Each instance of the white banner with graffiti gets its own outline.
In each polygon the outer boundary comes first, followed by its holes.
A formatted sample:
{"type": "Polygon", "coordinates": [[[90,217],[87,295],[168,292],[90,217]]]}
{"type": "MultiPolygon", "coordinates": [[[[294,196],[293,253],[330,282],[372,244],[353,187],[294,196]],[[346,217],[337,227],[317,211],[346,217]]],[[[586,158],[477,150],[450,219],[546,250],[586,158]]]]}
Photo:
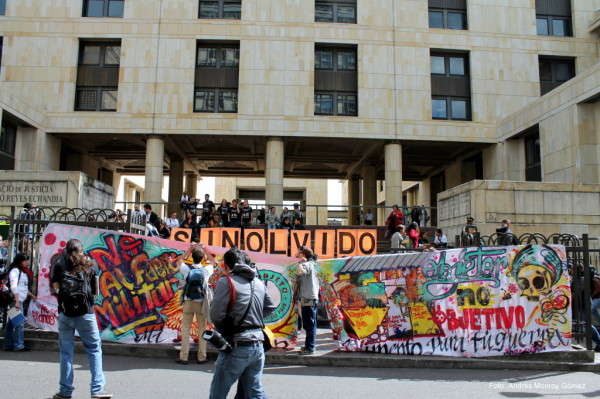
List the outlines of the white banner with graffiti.
{"type": "Polygon", "coordinates": [[[406,355],[436,355],[474,357],[571,350],[571,291],[564,246],[531,245],[527,246],[460,249],[432,252],[335,259],[320,262],[322,279],[325,283],[323,293],[332,321],[332,328],[342,351],[359,351],[406,355]]]}
{"type": "MultiPolygon", "coordinates": [[[[68,239],[75,238],[81,240],[86,254],[97,262],[100,292],[96,298],[95,309],[103,340],[126,343],[168,343],[178,336],[182,321],[181,292],[178,287],[181,276],[174,259],[188,248],[188,243],[83,227],[55,224],[50,224],[45,231],[40,246],[40,259],[37,300],[31,303],[28,320],[33,326],[49,331],[58,331],[57,301],[50,293],[50,274],[51,266],[57,257],[61,255],[68,239]]],[[[289,266],[295,262],[293,258],[253,252],[247,252],[255,263],[277,307],[265,321],[274,333],[277,346],[282,348],[293,347],[297,339],[297,313],[293,305],[293,291],[286,274],[289,266]]],[[[223,273],[222,256],[228,248],[206,246],[207,250],[214,256],[218,264],[209,282],[214,287],[223,273]]],[[[207,326],[201,326],[201,334],[207,326]]]]}

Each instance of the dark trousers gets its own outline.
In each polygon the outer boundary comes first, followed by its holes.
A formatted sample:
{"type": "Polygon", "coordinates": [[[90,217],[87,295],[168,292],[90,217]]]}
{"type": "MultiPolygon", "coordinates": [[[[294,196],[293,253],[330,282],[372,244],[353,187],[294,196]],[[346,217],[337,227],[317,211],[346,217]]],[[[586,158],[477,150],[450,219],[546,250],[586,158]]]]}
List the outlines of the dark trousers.
{"type": "Polygon", "coordinates": [[[305,348],[310,351],[315,350],[315,346],[317,325],[317,304],[312,306],[302,306],[302,320],[303,328],[306,332],[305,348]]]}

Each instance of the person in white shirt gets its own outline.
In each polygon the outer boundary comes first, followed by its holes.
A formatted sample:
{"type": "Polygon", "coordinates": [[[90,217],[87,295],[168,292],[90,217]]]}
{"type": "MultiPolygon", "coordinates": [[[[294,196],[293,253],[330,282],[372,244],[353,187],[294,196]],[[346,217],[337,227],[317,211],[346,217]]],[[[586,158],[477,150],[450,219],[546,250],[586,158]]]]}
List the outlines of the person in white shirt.
{"type": "Polygon", "coordinates": [[[179,226],[179,221],[177,217],[177,213],[175,212],[173,212],[170,216],[170,217],[165,220],[167,227],[171,228],[169,229],[178,228],[179,226]]]}
{"type": "Polygon", "coordinates": [[[434,241],[434,244],[436,248],[447,248],[448,246],[448,240],[446,236],[441,229],[436,229],[434,241]]]}
{"type": "MultiPolygon", "coordinates": [[[[14,297],[13,307],[19,312],[23,313],[23,304],[28,297],[35,298],[29,290],[29,277],[28,272],[29,264],[29,258],[23,254],[17,254],[14,259],[11,265],[11,270],[9,273],[10,289],[14,297]]],[[[7,323],[5,331],[4,349],[8,351],[28,351],[29,349],[24,346],[24,320],[16,324],[11,318],[7,323]]]]}
{"type": "Polygon", "coordinates": [[[407,236],[405,234],[405,226],[401,225],[396,227],[396,231],[394,233],[391,238],[391,249],[393,252],[405,247],[401,244],[406,240],[407,240],[407,236]]]}

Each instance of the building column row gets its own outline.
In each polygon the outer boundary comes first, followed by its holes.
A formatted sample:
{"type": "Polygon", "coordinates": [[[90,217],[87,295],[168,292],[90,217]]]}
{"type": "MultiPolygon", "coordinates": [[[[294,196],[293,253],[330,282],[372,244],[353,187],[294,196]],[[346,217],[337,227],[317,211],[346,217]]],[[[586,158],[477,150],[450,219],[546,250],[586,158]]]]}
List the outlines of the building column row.
{"type": "MultiPolygon", "coordinates": [[[[265,164],[265,197],[267,205],[279,205],[283,204],[284,180],[284,157],[285,149],[283,140],[279,138],[269,138],[266,145],[265,164]]],[[[145,181],[145,201],[159,204],[162,200],[164,147],[164,140],[158,136],[152,136],[147,139],[145,181]]],[[[387,143],[384,148],[385,164],[385,202],[387,208],[396,204],[401,205],[402,199],[402,146],[398,143],[387,143]]],[[[175,212],[179,210],[178,202],[183,192],[184,176],[184,159],[172,158],[171,162],[169,196],[169,212],[175,212]]],[[[378,215],[375,209],[377,205],[377,187],[376,168],[371,165],[365,165],[362,170],[363,178],[363,208],[372,210],[374,215],[378,215]]],[[[360,176],[352,176],[348,185],[348,205],[353,206],[348,209],[348,218],[349,224],[359,223],[360,188],[360,176]]],[[[198,175],[189,173],[186,176],[185,192],[191,197],[196,196],[198,175]]]]}

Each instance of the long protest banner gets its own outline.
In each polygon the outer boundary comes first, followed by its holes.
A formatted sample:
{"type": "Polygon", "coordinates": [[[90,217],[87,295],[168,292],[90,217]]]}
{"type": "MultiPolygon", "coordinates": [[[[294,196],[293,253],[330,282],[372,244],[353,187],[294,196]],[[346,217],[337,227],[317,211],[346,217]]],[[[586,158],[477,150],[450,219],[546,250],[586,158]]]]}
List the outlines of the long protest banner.
{"type": "MultiPolygon", "coordinates": [[[[531,246],[455,249],[433,252],[351,257],[318,261],[322,303],[330,317],[332,329],[341,350],[394,354],[472,357],[569,350],[571,341],[571,291],[564,246],[531,246]]],[[[52,224],[46,230],[40,246],[41,254],[38,285],[38,299],[30,305],[29,322],[40,329],[57,331],[57,305],[49,290],[49,268],[70,238],[80,238],[86,251],[99,265],[100,291],[95,308],[103,339],[116,342],[169,343],[181,328],[180,292],[178,288],[179,273],[172,259],[189,248],[187,243],[82,227],[52,224]]],[[[290,348],[296,346],[297,336],[296,282],[298,277],[298,266],[293,258],[248,251],[278,308],[265,320],[275,333],[278,348],[290,348]]],[[[208,251],[220,261],[227,248],[209,246],[208,251]]],[[[213,287],[224,272],[220,264],[209,281],[213,287]]]]}
{"type": "Polygon", "coordinates": [[[331,319],[334,335],[339,337],[340,350],[408,355],[437,355],[473,357],[571,350],[571,291],[564,246],[532,246],[456,249],[432,252],[328,260],[320,262],[320,278],[325,282],[322,294],[331,319]]]}
{"type": "MultiPolygon", "coordinates": [[[[126,343],[169,343],[176,337],[181,328],[182,319],[181,292],[177,286],[181,277],[174,259],[185,251],[191,244],[119,232],[67,225],[49,224],[40,243],[40,259],[37,300],[32,302],[28,319],[33,326],[51,331],[58,331],[57,300],[51,295],[49,282],[51,265],[63,251],[67,241],[74,237],[82,242],[85,253],[98,263],[100,293],[96,298],[95,309],[103,340],[126,343]]],[[[276,310],[266,319],[266,323],[274,333],[278,347],[294,346],[297,334],[297,314],[293,306],[293,290],[286,276],[287,267],[296,261],[291,258],[255,252],[247,252],[256,264],[260,274],[277,306],[276,310]]],[[[219,278],[223,275],[222,256],[228,248],[205,246],[219,263],[208,283],[214,287],[219,278]]],[[[205,330],[205,326],[201,326],[200,333],[205,330]]]]}
{"type": "MultiPolygon", "coordinates": [[[[276,255],[293,256],[297,253],[297,249],[302,246],[310,248],[322,259],[327,259],[337,257],[377,255],[377,229],[362,230],[356,229],[324,229],[314,231],[304,230],[268,229],[240,228],[200,228],[199,241],[208,245],[228,248],[236,246],[245,250],[266,253],[276,255]]],[[[190,242],[192,238],[192,230],[183,228],[172,229],[170,239],[185,242],[190,242]]]]}

